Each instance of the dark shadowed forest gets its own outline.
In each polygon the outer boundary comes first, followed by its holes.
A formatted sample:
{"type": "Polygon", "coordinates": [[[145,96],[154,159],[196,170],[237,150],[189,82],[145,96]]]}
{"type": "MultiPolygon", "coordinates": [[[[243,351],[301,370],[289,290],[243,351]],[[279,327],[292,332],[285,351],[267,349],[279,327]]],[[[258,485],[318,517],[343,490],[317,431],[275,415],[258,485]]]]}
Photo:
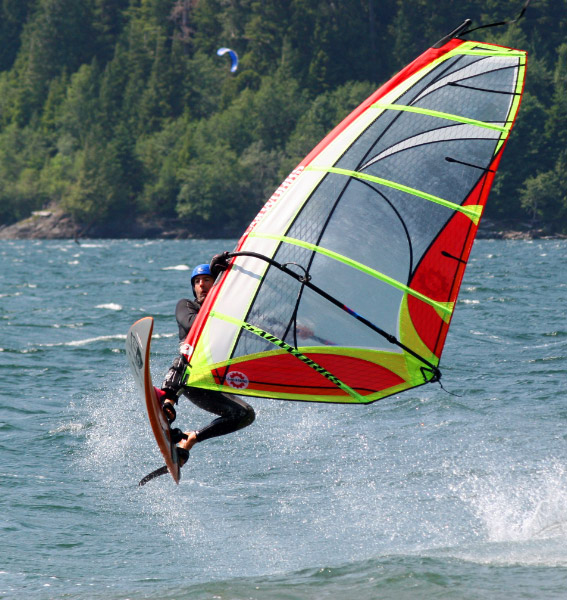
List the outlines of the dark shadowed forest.
{"type": "MultiPolygon", "coordinates": [[[[45,207],[59,207],[84,227],[134,219],[169,220],[199,236],[243,229],[282,180],[312,148],[336,124],[375,89],[422,52],[469,17],[477,25],[516,18],[524,2],[513,0],[216,0],[2,0],[0,14],[0,225],[9,225],[45,207]],[[238,71],[231,73],[229,56],[217,56],[218,47],[232,47],[239,55],[238,71]]],[[[487,218],[535,224],[552,233],[567,232],[567,0],[534,0],[517,24],[480,30],[469,37],[524,49],[529,52],[526,88],[522,106],[487,208],[487,218]]]]}

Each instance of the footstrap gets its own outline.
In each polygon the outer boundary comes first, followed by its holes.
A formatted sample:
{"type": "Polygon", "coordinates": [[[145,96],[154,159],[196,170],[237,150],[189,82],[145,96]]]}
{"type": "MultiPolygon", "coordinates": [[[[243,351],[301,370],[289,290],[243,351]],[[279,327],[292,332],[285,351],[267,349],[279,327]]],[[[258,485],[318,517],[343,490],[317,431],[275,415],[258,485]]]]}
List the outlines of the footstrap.
{"type": "MultiPolygon", "coordinates": [[[[174,445],[175,444],[179,443],[180,441],[188,439],[188,435],[184,433],[178,428],[173,428],[175,429],[171,429],[170,433],[171,437],[171,441],[174,445]]],[[[178,451],[180,450],[179,448],[178,451]]]]}

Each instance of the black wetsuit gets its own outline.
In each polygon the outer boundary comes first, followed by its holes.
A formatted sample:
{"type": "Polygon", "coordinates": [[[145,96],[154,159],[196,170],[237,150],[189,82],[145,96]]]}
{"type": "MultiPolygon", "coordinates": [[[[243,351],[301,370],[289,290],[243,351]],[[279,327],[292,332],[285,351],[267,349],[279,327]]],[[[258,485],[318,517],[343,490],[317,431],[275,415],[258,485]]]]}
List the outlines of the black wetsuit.
{"type": "MultiPolygon", "coordinates": [[[[253,408],[239,397],[233,395],[211,390],[196,388],[184,388],[182,393],[193,403],[200,408],[219,416],[208,425],[196,432],[198,442],[215,437],[231,433],[249,425],[255,420],[255,414],[253,408]]],[[[176,317],[179,328],[179,341],[184,341],[200,309],[200,304],[194,300],[182,299],[176,305],[176,317]]]]}
{"type": "Polygon", "coordinates": [[[200,309],[200,305],[195,300],[181,299],[177,304],[175,314],[179,329],[179,337],[180,341],[184,341],[187,336],[200,309]]]}

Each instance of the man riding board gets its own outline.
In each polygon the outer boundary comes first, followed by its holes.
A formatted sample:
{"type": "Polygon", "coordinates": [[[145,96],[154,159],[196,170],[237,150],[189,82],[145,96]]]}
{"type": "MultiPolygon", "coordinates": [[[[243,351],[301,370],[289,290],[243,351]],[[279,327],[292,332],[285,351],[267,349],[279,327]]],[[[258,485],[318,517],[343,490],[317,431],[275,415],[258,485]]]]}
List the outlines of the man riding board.
{"type": "MultiPolygon", "coordinates": [[[[200,430],[181,433],[177,429],[177,435],[182,438],[178,444],[178,448],[186,452],[179,452],[183,464],[187,459],[189,450],[197,443],[215,437],[228,434],[250,425],[255,420],[255,413],[251,406],[235,395],[211,390],[183,386],[184,375],[187,364],[183,355],[179,355],[174,361],[163,382],[161,390],[155,390],[162,403],[162,408],[170,424],[176,419],[175,405],[178,401],[179,396],[183,395],[200,408],[217,415],[217,418],[200,430]]],[[[175,313],[179,329],[179,340],[183,344],[203,303],[214,284],[216,276],[228,267],[226,253],[214,256],[210,264],[200,264],[195,267],[191,276],[191,285],[195,300],[181,299],[177,304],[175,313]]]]}

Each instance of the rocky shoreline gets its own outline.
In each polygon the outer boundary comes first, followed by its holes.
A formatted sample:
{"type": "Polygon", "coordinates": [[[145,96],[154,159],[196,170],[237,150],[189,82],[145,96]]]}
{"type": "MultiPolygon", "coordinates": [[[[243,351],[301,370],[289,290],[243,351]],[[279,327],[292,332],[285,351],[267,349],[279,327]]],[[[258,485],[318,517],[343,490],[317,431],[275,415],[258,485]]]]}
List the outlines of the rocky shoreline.
{"type": "Polygon", "coordinates": [[[178,239],[201,238],[222,238],[239,237],[241,232],[229,227],[212,227],[206,231],[199,229],[190,229],[174,219],[161,219],[151,220],[137,219],[130,221],[118,220],[111,224],[99,225],[78,225],[70,215],[56,208],[38,211],[34,211],[30,217],[10,225],[0,225],[0,239],[73,239],[77,241],[81,239],[178,239]]]}
{"type": "MultiPolygon", "coordinates": [[[[178,239],[201,238],[238,238],[243,231],[229,227],[217,227],[206,230],[190,230],[173,219],[162,219],[149,222],[140,219],[125,223],[121,221],[108,225],[78,226],[71,216],[56,208],[51,210],[36,211],[28,218],[11,225],[0,226],[0,239],[74,239],[78,241],[82,239],[178,239]]],[[[542,227],[536,227],[527,223],[499,222],[483,218],[477,235],[477,239],[567,239],[567,235],[551,234],[542,227]]]]}

